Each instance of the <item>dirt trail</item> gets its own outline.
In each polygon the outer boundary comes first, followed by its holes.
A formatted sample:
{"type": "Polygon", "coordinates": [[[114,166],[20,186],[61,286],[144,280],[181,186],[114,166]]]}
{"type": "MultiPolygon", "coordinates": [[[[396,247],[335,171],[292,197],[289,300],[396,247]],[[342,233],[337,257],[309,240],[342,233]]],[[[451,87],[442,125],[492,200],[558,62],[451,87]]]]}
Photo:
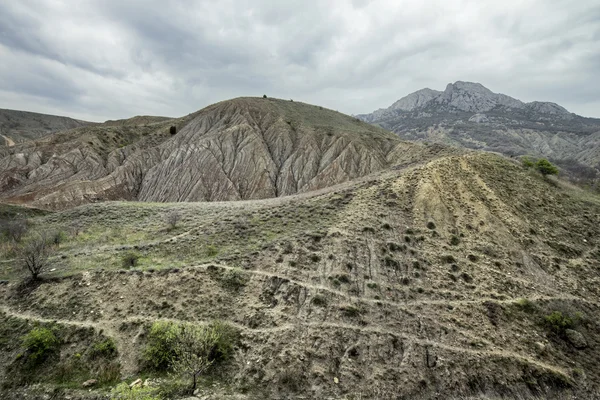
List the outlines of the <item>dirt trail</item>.
{"type": "MultiPolygon", "coordinates": [[[[470,354],[482,357],[496,357],[512,359],[534,365],[540,368],[567,376],[567,372],[562,369],[539,361],[524,355],[504,350],[492,350],[474,349],[450,345],[405,334],[393,329],[388,329],[380,327],[360,326],[349,324],[321,322],[304,322],[300,321],[296,323],[290,323],[268,328],[252,328],[232,322],[227,322],[244,332],[251,333],[270,333],[291,330],[297,331],[303,327],[307,329],[340,329],[389,335],[401,338],[410,343],[442,349],[453,352],[470,354]]],[[[103,320],[94,322],[59,319],[51,319],[39,317],[26,312],[15,311],[5,306],[0,306],[0,311],[12,317],[48,323],[55,323],[99,330],[104,330],[105,334],[116,341],[124,375],[133,375],[136,371],[135,354],[132,350],[133,346],[128,339],[118,334],[117,323],[139,321],[153,322],[157,319],[141,316],[131,316],[121,321],[109,321],[103,320]]],[[[178,323],[190,323],[190,321],[183,321],[175,319],[159,319],[165,321],[170,321],[178,323]]],[[[207,324],[209,321],[193,321],[194,324],[207,324]]]]}

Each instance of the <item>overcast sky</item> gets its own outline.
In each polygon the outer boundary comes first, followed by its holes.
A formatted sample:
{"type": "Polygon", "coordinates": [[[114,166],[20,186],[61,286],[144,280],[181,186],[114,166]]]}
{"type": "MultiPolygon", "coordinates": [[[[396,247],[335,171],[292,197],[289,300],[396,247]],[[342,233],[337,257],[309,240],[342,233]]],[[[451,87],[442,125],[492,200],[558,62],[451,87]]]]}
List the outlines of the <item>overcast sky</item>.
{"type": "Polygon", "coordinates": [[[396,100],[424,86],[443,91],[447,83],[459,80],[480,82],[489,89],[527,101],[553,101],[580,115],[600,117],[600,2],[596,0],[515,0],[433,1],[303,0],[299,1],[237,0],[202,1],[126,0],[1,0],[0,5],[0,107],[71,116],[94,121],[130,117],[138,114],[181,116],[218,101],[240,96],[268,96],[294,99],[329,107],[349,114],[366,113],[392,104],[396,100]]]}

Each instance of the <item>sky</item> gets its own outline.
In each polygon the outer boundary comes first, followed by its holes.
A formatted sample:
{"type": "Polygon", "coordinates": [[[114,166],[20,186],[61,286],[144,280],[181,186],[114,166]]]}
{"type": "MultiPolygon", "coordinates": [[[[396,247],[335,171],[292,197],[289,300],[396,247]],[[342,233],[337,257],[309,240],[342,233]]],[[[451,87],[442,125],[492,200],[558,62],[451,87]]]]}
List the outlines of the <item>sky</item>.
{"type": "Polygon", "coordinates": [[[98,121],[144,115],[183,116],[216,102],[239,96],[270,96],[317,104],[349,114],[367,113],[386,107],[407,94],[423,88],[443,90],[448,83],[460,80],[478,82],[492,90],[526,101],[552,101],[582,116],[600,117],[600,0],[423,0],[419,1],[319,0],[218,0],[75,0],[1,0],[0,5],[0,108],[25,110],[98,121]]]}

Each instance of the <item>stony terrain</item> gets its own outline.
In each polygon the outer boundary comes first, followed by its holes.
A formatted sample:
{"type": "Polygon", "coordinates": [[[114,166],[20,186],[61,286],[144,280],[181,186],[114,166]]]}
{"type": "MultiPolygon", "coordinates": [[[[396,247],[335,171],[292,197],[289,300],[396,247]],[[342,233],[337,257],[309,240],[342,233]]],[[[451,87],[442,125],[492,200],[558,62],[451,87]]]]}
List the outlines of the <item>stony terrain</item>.
{"type": "Polygon", "coordinates": [[[23,111],[0,109],[0,148],[4,146],[10,147],[22,142],[38,139],[56,132],[75,128],[92,124],[91,123],[66,117],[56,116],[23,111]]]}
{"type": "MultiPolygon", "coordinates": [[[[199,324],[218,318],[240,329],[243,339],[233,359],[207,380],[198,397],[250,399],[258,398],[415,399],[479,397],[491,398],[593,399],[600,389],[599,335],[600,198],[556,180],[548,180],[512,161],[496,155],[471,153],[442,156],[383,171],[318,191],[266,200],[200,203],[173,203],[113,202],[90,204],[59,212],[30,216],[31,229],[56,228],[70,232],[53,257],[53,269],[40,284],[23,289],[9,248],[1,259],[0,272],[7,283],[0,287],[4,332],[0,364],[12,366],[20,348],[15,336],[27,332],[27,322],[57,323],[65,329],[75,329],[58,365],[100,334],[115,339],[121,375],[129,380],[154,376],[138,371],[148,325],[154,320],[193,321],[199,324]],[[545,319],[556,310],[576,321],[566,331],[556,331],[545,319]],[[142,257],[134,268],[122,268],[122,256],[134,250],[142,257]],[[175,209],[183,216],[175,229],[168,230],[163,217],[175,209]]],[[[74,398],[102,397],[108,388],[78,391],[78,383],[56,386],[50,372],[27,390],[28,396],[57,393],[74,398]]],[[[16,376],[2,373],[7,399],[22,393],[16,376]]],[[[33,211],[10,208],[6,215],[33,211]]]]}
{"type": "Polygon", "coordinates": [[[256,199],[282,196],[319,189],[384,169],[394,164],[408,163],[436,156],[438,151],[452,151],[404,142],[391,133],[334,111],[302,103],[273,99],[240,98],[216,104],[182,118],[137,117],[126,122],[112,121],[101,125],[80,128],[0,150],[0,199],[13,203],[28,204],[47,209],[59,209],[101,200],[184,201],[208,201],[256,199]],[[176,134],[171,134],[171,127],[176,127],[176,134]]]}
{"type": "Polygon", "coordinates": [[[494,93],[480,84],[460,81],[449,85],[443,92],[424,88],[399,100],[387,109],[381,109],[369,114],[359,115],[358,118],[393,131],[406,140],[437,142],[468,148],[499,152],[510,156],[527,155],[546,157],[559,164],[564,174],[587,184],[598,185],[600,176],[600,120],[578,116],[553,103],[539,102],[524,103],[506,95],[494,93]]]}

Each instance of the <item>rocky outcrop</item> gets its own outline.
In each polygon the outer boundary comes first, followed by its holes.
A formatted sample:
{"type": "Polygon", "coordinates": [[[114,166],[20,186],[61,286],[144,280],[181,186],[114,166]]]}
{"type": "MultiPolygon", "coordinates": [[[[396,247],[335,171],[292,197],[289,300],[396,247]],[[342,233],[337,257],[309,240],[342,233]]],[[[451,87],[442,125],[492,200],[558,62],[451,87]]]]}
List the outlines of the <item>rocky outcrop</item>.
{"type": "Polygon", "coordinates": [[[401,99],[388,108],[378,110],[372,113],[358,116],[362,120],[391,130],[405,140],[435,142],[464,147],[498,152],[513,156],[526,154],[546,157],[559,164],[564,171],[575,179],[594,184],[600,179],[600,120],[580,117],[553,103],[536,101],[525,103],[506,95],[495,93],[478,83],[457,81],[448,85],[443,93],[427,89],[418,91],[401,99]]]}

